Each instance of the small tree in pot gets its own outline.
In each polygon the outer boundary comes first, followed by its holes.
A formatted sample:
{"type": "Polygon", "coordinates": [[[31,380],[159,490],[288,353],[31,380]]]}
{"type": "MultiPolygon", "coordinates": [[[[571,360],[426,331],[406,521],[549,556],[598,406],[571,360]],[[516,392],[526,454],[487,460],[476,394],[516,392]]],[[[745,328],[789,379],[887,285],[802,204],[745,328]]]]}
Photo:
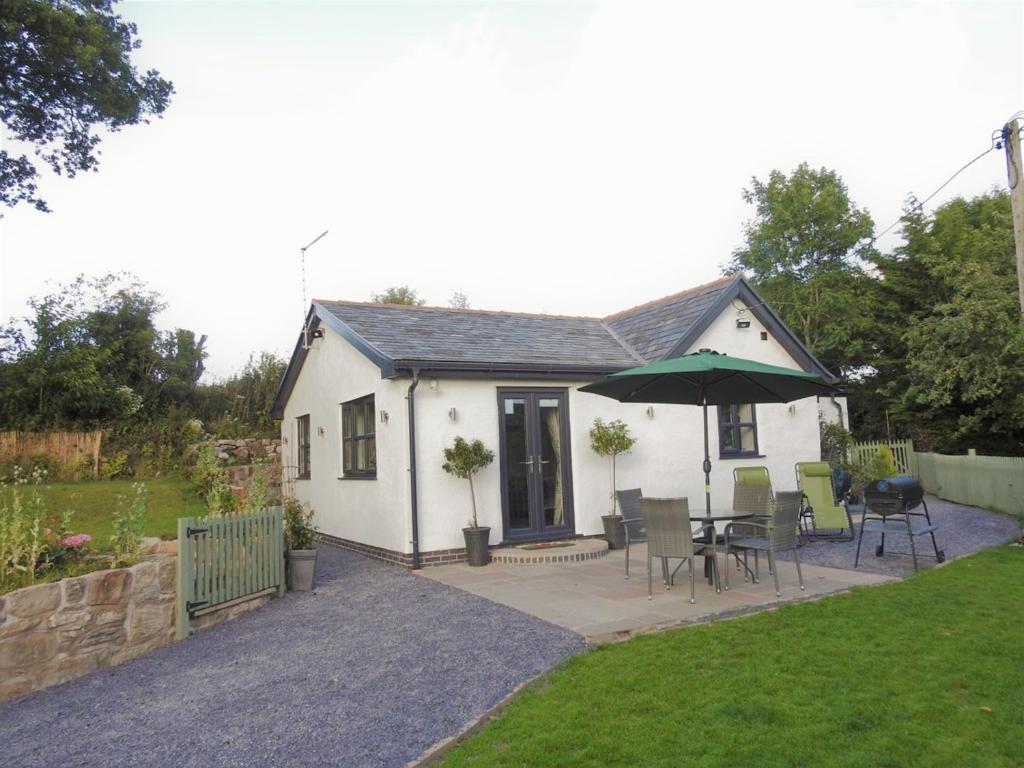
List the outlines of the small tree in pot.
{"type": "Polygon", "coordinates": [[[287,550],[288,584],[292,590],[309,591],[313,588],[317,553],[316,544],[316,529],[312,521],[314,513],[312,509],[306,511],[301,502],[293,497],[284,497],[283,504],[284,530],[287,550]]]}
{"type": "Polygon", "coordinates": [[[467,528],[463,529],[467,552],[468,564],[472,566],[486,565],[490,559],[488,545],[490,528],[478,525],[473,476],[494,461],[494,453],[485,447],[479,439],[469,442],[457,435],[452,446],[443,450],[444,458],[443,470],[456,477],[467,479],[469,483],[472,507],[472,517],[467,528]]]}
{"type": "Polygon", "coordinates": [[[618,455],[628,452],[636,443],[636,439],[630,435],[628,426],[619,419],[606,423],[600,418],[596,418],[590,432],[591,446],[598,455],[610,457],[611,477],[611,514],[602,516],[606,538],[611,549],[623,548],[625,544],[625,535],[620,516],[617,513],[616,486],[616,459],[618,455]]]}

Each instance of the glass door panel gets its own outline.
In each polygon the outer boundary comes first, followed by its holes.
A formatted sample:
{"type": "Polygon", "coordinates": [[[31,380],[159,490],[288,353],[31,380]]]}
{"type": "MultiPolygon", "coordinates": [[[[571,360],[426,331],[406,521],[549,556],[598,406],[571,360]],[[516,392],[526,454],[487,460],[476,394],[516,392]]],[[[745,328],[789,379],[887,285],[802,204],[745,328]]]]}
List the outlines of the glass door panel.
{"type": "Polygon", "coordinates": [[[561,443],[561,400],[557,398],[540,398],[538,402],[539,418],[539,437],[538,444],[539,472],[541,479],[541,503],[544,515],[544,527],[562,527],[566,523],[564,504],[561,443]]]}
{"type": "Polygon", "coordinates": [[[509,529],[527,529],[531,527],[530,512],[530,482],[532,463],[528,443],[527,401],[525,397],[508,397],[503,400],[503,409],[504,457],[506,473],[506,494],[509,529]]]}

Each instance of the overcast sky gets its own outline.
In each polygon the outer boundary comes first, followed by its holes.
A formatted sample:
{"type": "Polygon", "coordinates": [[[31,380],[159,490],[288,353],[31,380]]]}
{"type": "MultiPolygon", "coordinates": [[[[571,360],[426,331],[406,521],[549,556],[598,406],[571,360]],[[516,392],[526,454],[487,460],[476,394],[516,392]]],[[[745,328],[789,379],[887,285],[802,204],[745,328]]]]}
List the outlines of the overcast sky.
{"type": "MultiPolygon", "coordinates": [[[[71,181],[47,177],[41,185],[52,215],[21,207],[0,220],[0,316],[22,315],[25,299],[75,275],[130,269],[170,303],[159,322],[208,334],[210,375],[226,376],[260,348],[289,355],[301,324],[300,248],[326,228],[330,234],[308,252],[309,297],[361,300],[390,285],[409,284],[431,303],[445,305],[455,289],[465,292],[475,308],[602,315],[715,278],[742,238],[742,225],[753,213],[740,197],[749,180],[805,162],[837,170],[880,229],[897,217],[909,192],[923,197],[990,144],[990,133],[1024,105],[1024,4],[1018,2],[942,4],[874,3],[529,4],[127,2],[118,7],[140,27],[139,68],[156,67],[178,90],[164,119],[105,139],[100,170],[71,181]]],[[[956,180],[930,205],[1006,185],[1004,158],[994,151],[956,180]]]]}

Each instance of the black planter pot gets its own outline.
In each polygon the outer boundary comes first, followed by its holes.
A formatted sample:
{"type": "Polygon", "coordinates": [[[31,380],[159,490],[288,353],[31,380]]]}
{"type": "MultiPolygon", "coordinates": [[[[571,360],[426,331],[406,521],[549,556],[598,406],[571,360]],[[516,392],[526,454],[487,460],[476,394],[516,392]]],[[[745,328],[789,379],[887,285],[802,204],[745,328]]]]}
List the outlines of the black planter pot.
{"type": "Polygon", "coordinates": [[[463,528],[467,554],[467,561],[470,566],[482,566],[487,565],[490,561],[490,554],[488,546],[490,527],[467,528],[463,528]]]}
{"type": "Polygon", "coordinates": [[[603,515],[602,519],[605,537],[609,544],[609,549],[623,549],[625,546],[625,530],[622,524],[622,517],[618,515],[603,515]]]}

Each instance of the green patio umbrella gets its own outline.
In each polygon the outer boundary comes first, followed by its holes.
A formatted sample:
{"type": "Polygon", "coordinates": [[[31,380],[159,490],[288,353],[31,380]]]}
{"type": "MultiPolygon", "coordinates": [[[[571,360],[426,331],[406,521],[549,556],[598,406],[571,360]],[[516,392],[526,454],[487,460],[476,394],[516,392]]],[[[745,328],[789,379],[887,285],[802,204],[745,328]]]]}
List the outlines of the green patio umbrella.
{"type": "Polygon", "coordinates": [[[783,403],[816,395],[832,396],[841,392],[816,374],[729,356],[707,349],[702,349],[696,353],[614,373],[583,387],[579,391],[602,395],[622,402],[702,405],[704,429],[704,462],[706,509],[710,513],[710,466],[707,406],[712,405],[727,405],[751,403],[783,403]]]}

